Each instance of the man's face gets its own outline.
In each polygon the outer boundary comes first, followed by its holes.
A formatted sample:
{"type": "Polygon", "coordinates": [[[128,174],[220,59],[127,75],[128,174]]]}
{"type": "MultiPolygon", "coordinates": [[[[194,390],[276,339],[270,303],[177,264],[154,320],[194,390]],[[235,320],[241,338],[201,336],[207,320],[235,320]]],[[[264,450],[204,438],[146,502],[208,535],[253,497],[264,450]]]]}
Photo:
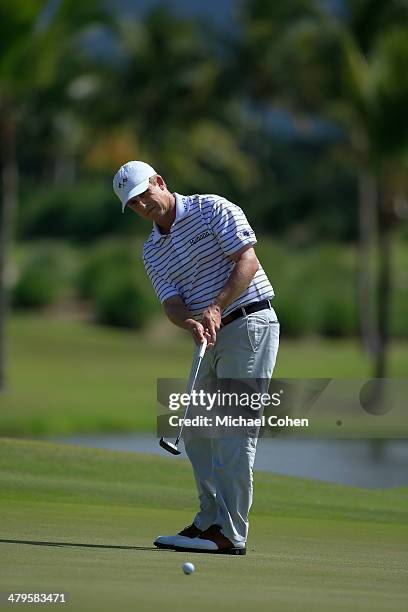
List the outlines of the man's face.
{"type": "Polygon", "coordinates": [[[157,222],[166,214],[169,208],[169,200],[164,181],[158,176],[156,179],[155,183],[149,183],[148,189],[144,192],[134,197],[127,202],[127,207],[129,207],[141,217],[146,220],[157,222]]]}

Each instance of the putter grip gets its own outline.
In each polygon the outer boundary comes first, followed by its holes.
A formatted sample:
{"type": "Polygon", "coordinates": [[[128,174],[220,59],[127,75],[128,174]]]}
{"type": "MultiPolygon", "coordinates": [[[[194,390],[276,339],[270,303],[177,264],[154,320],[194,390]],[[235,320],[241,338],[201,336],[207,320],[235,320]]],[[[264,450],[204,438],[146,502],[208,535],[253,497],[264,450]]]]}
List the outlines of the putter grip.
{"type": "Polygon", "coordinates": [[[205,353],[207,345],[207,340],[205,337],[204,340],[202,344],[200,345],[198,353],[198,356],[201,360],[202,359],[205,353]]]}

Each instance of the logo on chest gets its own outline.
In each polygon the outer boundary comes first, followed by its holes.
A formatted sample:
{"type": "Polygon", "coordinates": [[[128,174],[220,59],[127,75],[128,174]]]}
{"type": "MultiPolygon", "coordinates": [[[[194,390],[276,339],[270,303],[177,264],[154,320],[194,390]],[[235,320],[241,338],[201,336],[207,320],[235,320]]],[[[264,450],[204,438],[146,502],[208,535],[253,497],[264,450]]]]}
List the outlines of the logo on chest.
{"type": "Polygon", "coordinates": [[[207,230],[208,231],[203,232],[197,236],[193,238],[189,241],[191,245],[193,245],[197,243],[203,239],[207,237],[212,235],[212,233],[211,232],[207,230]]]}

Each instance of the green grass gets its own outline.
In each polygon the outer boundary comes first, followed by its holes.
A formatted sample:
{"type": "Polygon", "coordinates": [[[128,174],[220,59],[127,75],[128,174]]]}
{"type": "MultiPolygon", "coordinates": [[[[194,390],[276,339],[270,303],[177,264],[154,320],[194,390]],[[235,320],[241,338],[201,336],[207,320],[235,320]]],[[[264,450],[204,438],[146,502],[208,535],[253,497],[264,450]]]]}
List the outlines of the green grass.
{"type": "MultiPolygon", "coordinates": [[[[73,322],[35,316],[20,316],[11,318],[9,326],[9,390],[0,396],[0,434],[5,435],[51,435],[77,432],[154,431],[156,415],[156,378],[186,378],[190,367],[192,351],[191,340],[187,334],[161,319],[153,328],[141,333],[121,331],[73,322]]],[[[340,377],[362,378],[369,375],[369,362],[359,348],[357,341],[347,340],[331,341],[315,338],[294,341],[282,337],[275,377],[340,377]]],[[[408,370],[408,356],[407,343],[393,343],[390,358],[390,375],[403,378],[408,370]]]]}
{"type": "Polygon", "coordinates": [[[0,578],[0,592],[66,592],[73,610],[122,610],[162,610],[170,607],[185,610],[267,610],[292,611],[405,610],[407,597],[406,566],[408,559],[408,490],[404,488],[375,491],[260,473],[255,474],[255,493],[247,557],[235,557],[185,554],[153,549],[152,540],[157,534],[174,532],[190,522],[195,509],[195,491],[190,467],[186,462],[164,457],[86,449],[70,446],[2,439],[0,445],[0,548],[3,560],[0,578]],[[182,575],[181,564],[190,559],[196,564],[196,573],[188,577],[182,575]]]}

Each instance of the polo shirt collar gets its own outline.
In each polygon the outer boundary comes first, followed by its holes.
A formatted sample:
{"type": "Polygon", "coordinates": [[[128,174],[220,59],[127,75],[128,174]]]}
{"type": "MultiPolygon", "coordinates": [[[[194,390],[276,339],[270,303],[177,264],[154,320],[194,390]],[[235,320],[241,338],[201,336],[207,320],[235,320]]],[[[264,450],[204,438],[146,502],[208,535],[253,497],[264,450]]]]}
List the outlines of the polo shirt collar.
{"type": "MultiPolygon", "coordinates": [[[[189,213],[190,207],[189,197],[175,193],[174,194],[176,201],[176,217],[172,227],[189,213]]],[[[153,227],[152,238],[154,244],[166,236],[161,233],[157,225],[153,222],[153,227]]]]}

